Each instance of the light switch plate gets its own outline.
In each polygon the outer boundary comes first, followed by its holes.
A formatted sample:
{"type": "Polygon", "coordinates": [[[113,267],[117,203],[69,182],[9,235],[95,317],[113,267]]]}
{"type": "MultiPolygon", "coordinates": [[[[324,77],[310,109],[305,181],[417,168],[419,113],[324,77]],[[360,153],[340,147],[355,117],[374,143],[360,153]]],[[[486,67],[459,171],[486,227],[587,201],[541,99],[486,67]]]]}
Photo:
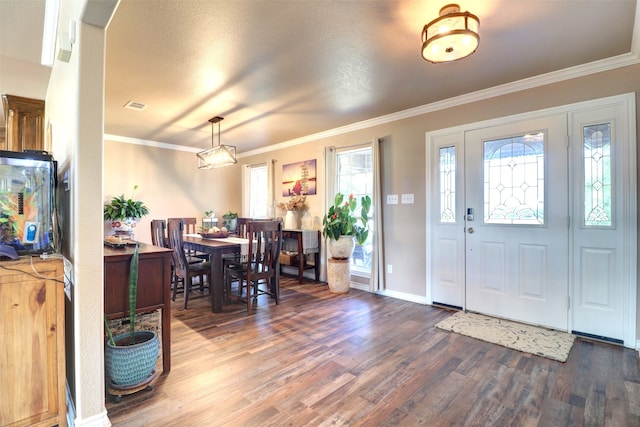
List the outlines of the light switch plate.
{"type": "Polygon", "coordinates": [[[414,202],[414,194],[412,193],[410,194],[402,194],[401,197],[401,203],[404,204],[413,204],[414,202]]]}
{"type": "Polygon", "coordinates": [[[398,195],[396,194],[389,194],[391,195],[387,195],[387,203],[388,205],[393,204],[398,204],[398,195]]]}

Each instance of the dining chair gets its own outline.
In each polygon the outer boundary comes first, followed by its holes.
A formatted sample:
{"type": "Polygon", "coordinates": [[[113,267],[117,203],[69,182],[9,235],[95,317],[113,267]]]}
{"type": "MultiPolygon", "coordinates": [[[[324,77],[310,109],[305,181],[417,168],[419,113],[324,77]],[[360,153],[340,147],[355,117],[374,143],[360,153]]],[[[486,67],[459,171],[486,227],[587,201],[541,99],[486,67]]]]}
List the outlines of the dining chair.
{"type": "MultiPolygon", "coordinates": [[[[189,297],[192,290],[194,276],[199,278],[200,291],[202,294],[211,282],[210,271],[211,273],[211,266],[210,262],[201,260],[197,263],[190,263],[184,250],[183,237],[184,224],[182,220],[168,220],[168,240],[169,246],[172,250],[172,259],[175,266],[175,275],[183,280],[183,285],[184,300],[183,307],[187,310],[189,297]],[[207,279],[205,284],[205,277],[207,279]]],[[[177,286],[174,286],[174,290],[172,298],[175,302],[177,286]]]]}
{"type": "MultiPolygon", "coordinates": [[[[184,228],[183,231],[184,234],[198,234],[197,229],[197,218],[193,217],[186,217],[182,218],[169,218],[168,221],[176,220],[182,220],[184,228]]],[[[186,250],[187,257],[191,259],[190,263],[191,262],[197,262],[197,259],[202,260],[209,260],[211,255],[194,250],[186,250]]]]}
{"type": "MultiPolygon", "coordinates": [[[[155,246],[169,248],[169,244],[166,232],[166,221],[161,219],[155,219],[151,221],[151,234],[152,244],[155,246]]],[[[176,275],[174,262],[172,257],[171,262],[171,284],[173,299],[174,301],[178,291],[183,291],[184,281],[176,275]]],[[[201,260],[197,261],[201,263],[201,260]]]]}
{"type": "Polygon", "coordinates": [[[151,220],[151,234],[152,244],[155,246],[164,247],[168,247],[168,244],[166,234],[166,224],[165,220],[157,219],[151,220]]]}
{"type": "MultiPolygon", "coordinates": [[[[247,224],[253,219],[245,217],[240,217],[236,219],[236,230],[231,230],[232,236],[240,238],[247,238],[247,224]]],[[[235,253],[230,253],[228,254],[223,254],[222,258],[223,262],[223,271],[228,266],[237,261],[237,257],[235,253]]]]}
{"type": "Polygon", "coordinates": [[[234,230],[230,230],[236,237],[245,238],[247,231],[247,224],[253,219],[246,217],[240,217],[236,219],[236,229],[234,230]]]}
{"type": "Polygon", "coordinates": [[[282,240],[282,222],[278,220],[260,220],[247,222],[247,237],[248,241],[246,253],[242,252],[237,256],[241,257],[236,262],[228,263],[224,270],[225,288],[226,297],[230,299],[236,299],[247,303],[247,312],[251,312],[253,302],[257,303],[258,295],[268,295],[279,305],[279,256],[282,240]],[[232,293],[232,284],[235,280],[237,284],[236,293],[232,293]]]}

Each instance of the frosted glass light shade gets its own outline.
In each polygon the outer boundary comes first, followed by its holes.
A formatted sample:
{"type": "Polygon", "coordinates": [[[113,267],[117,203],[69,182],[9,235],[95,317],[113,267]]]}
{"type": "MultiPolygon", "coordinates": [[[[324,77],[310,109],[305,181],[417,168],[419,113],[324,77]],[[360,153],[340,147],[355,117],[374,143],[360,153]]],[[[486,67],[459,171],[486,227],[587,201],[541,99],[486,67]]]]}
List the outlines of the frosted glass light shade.
{"type": "Polygon", "coordinates": [[[440,16],[426,25],[423,30],[422,37],[423,42],[422,49],[422,55],[425,60],[434,63],[448,62],[457,60],[465,57],[475,52],[479,44],[479,19],[474,15],[468,12],[460,12],[459,6],[455,4],[451,4],[443,7],[440,11],[440,16]]]}

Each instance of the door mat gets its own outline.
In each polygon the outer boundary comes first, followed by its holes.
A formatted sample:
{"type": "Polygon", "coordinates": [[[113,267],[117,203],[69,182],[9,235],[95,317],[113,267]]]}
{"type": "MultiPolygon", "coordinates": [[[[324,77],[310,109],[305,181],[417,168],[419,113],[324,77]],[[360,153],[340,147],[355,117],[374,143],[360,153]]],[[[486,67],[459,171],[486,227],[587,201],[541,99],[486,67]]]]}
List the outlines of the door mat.
{"type": "Polygon", "coordinates": [[[548,358],[562,362],[566,361],[575,339],[573,335],[559,331],[515,322],[473,313],[459,311],[438,323],[436,327],[520,351],[548,358]]]}

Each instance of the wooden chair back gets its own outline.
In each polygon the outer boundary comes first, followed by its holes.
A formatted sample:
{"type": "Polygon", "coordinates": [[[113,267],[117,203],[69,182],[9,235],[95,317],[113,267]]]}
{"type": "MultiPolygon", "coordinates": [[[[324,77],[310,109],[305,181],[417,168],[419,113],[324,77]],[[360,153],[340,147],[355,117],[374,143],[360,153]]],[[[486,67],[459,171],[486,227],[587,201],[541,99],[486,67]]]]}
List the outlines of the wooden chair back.
{"type": "Polygon", "coordinates": [[[234,233],[237,236],[241,238],[247,238],[248,229],[247,227],[248,223],[253,220],[251,218],[239,217],[236,221],[236,229],[234,233]]]}
{"type": "Polygon", "coordinates": [[[168,247],[172,249],[172,256],[176,270],[176,273],[183,276],[188,269],[188,264],[187,257],[184,251],[183,244],[184,226],[182,218],[170,218],[167,222],[167,233],[168,247]]]}
{"type": "Polygon", "coordinates": [[[168,247],[168,244],[166,234],[166,224],[165,220],[155,219],[151,221],[151,232],[152,244],[155,246],[164,247],[168,247]]]}
{"type": "Polygon", "coordinates": [[[183,233],[186,234],[196,234],[198,233],[197,228],[197,218],[193,217],[193,218],[189,217],[187,218],[170,218],[167,220],[182,220],[183,222],[183,233]]]}
{"type": "Polygon", "coordinates": [[[247,281],[250,282],[261,280],[279,280],[279,255],[281,250],[282,240],[282,222],[275,220],[268,221],[260,220],[258,221],[250,221],[247,225],[248,255],[251,261],[251,266],[247,270],[247,281]]]}
{"type": "MultiPolygon", "coordinates": [[[[184,223],[183,219],[168,219],[167,226],[167,235],[168,245],[172,250],[172,258],[175,269],[175,274],[184,281],[184,302],[183,306],[186,310],[188,303],[189,295],[192,285],[192,278],[196,276],[200,277],[200,286],[201,292],[204,292],[205,284],[205,277],[210,275],[210,263],[200,260],[197,262],[190,262],[189,258],[184,250],[184,243],[183,238],[184,234],[184,223]]],[[[175,287],[173,298],[175,300],[175,287]]]]}
{"type": "Polygon", "coordinates": [[[225,269],[225,288],[227,295],[231,296],[231,284],[234,279],[238,281],[238,293],[232,297],[245,301],[247,305],[247,310],[250,311],[252,303],[261,294],[268,294],[279,304],[279,258],[282,242],[282,222],[278,220],[257,220],[247,222],[247,234],[248,244],[246,258],[242,257],[236,262],[229,263],[225,269]],[[246,287],[246,298],[242,291],[246,287]],[[259,287],[264,285],[264,289],[259,287]]]}

